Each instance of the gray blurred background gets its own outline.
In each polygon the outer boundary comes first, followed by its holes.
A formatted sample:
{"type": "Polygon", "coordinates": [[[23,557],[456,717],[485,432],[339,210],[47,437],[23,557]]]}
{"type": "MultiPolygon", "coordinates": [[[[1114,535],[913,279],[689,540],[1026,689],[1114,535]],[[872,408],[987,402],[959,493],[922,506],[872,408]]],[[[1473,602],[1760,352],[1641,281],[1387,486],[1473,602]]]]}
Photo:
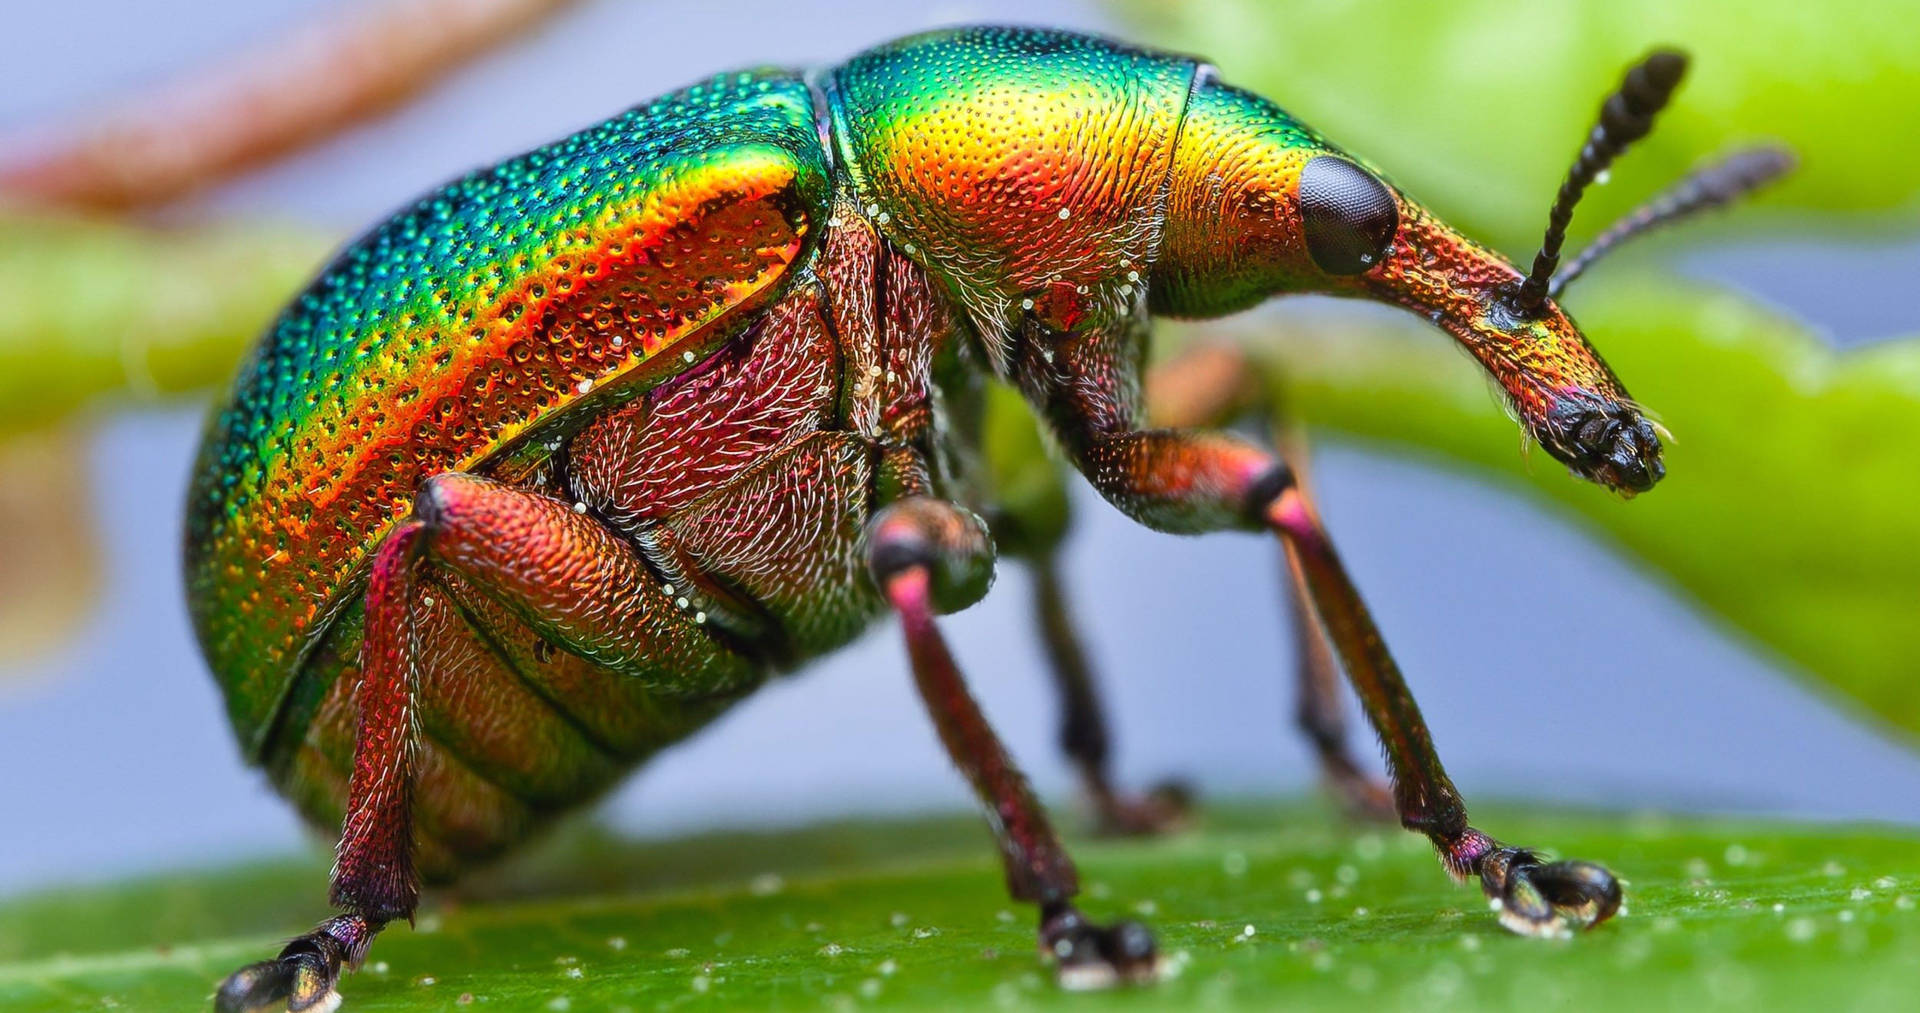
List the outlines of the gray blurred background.
{"type": "MultiPolygon", "coordinates": [[[[1660,581],[1622,562],[1565,520],[1528,500],[1422,464],[1323,441],[1316,454],[1325,516],[1414,686],[1456,782],[1468,796],[1764,814],[1920,822],[1920,760],[1802,687],[1781,665],[1706,619],[1660,581]]],[[[101,419],[90,463],[107,545],[108,589],[89,625],[71,645],[0,680],[0,894],[145,870],[292,851],[307,839],[291,813],[237,757],[215,690],[191,641],[176,572],[181,501],[201,406],[101,419]]],[[[939,4],[849,3],[825,12],[780,2],[629,3],[606,1],[566,14],[530,40],[480,61],[402,112],[208,197],[212,210],[312,222],[346,236],[442,179],[541,142],[716,70],[749,63],[829,63],[886,38],[953,21],[1014,21],[1111,30],[1097,7],[1060,0],[939,4]]],[[[1139,530],[1081,487],[1067,573],[1109,694],[1123,780],[1135,785],[1176,773],[1211,795],[1299,791],[1313,785],[1313,765],[1290,725],[1291,691],[1275,548],[1264,539],[1229,535],[1184,540],[1139,530]]],[[[970,799],[944,759],[911,686],[897,634],[884,627],[844,653],[760,693],[698,739],[663,756],[607,801],[602,817],[633,833],[804,820],[824,814],[964,807],[970,799]]],[[[0,130],[59,116],[244,47],[328,6],[313,0],[205,0],[189,5],[72,0],[10,7],[0,79],[0,130]]],[[[1920,245],[1879,240],[1695,250],[1679,269],[1746,288],[1846,345],[1912,330],[1911,279],[1920,276],[1920,245]]],[[[958,653],[993,720],[1044,792],[1065,802],[1075,785],[1054,744],[1055,710],[1029,619],[1025,574],[1007,567],[987,601],[947,623],[958,653]]]]}

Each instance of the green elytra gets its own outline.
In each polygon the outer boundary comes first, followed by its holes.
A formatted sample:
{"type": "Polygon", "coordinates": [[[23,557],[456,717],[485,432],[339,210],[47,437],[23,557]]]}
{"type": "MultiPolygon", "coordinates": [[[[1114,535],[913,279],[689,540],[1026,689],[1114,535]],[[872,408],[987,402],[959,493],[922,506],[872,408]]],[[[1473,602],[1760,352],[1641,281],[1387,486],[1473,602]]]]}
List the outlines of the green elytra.
{"type": "MultiPolygon", "coordinates": [[[[1145,930],[1093,927],[1072,910],[1073,867],[968,695],[931,619],[984,595],[995,556],[986,525],[1041,571],[1050,638],[1074,723],[1090,720],[1049,565],[1058,525],[1001,500],[978,456],[990,374],[1024,396],[1072,464],[1124,512],[1165,531],[1269,528],[1289,542],[1297,580],[1358,683],[1386,747],[1403,821],[1426,830],[1457,875],[1481,875],[1491,895],[1557,889],[1551,904],[1502,917],[1523,932],[1605,920],[1619,890],[1597,865],[1539,862],[1470,828],[1409,697],[1291,473],[1265,450],[1216,432],[1146,429],[1139,386],[1150,314],[1218,315],[1291,290],[1394,302],[1432,317],[1483,362],[1541,444],[1586,477],[1632,493],[1659,478],[1658,442],[1609,370],[1557,306],[1516,314],[1501,301],[1520,276],[1266,100],[1227,86],[1200,62],[1059,31],[977,28],[901,39],[816,76],[770,69],[723,75],[446,186],[352,243],[272,325],[207,430],[190,496],[185,570],[195,626],[244,749],[312,821],[344,827],[332,897],[347,913],[223,986],[223,1005],[331,986],[384,923],[412,913],[417,873],[443,879],[514,846],[553,814],[596,796],[640,759],[698,729],[773,672],[836,648],[889,609],[902,619],[922,692],[955,759],[996,812],[1014,895],[1041,904],[1043,940],[1064,967],[1150,974],[1145,930]]],[[[1108,817],[1163,823],[1105,785],[1103,733],[1077,753],[1108,817]]]]}

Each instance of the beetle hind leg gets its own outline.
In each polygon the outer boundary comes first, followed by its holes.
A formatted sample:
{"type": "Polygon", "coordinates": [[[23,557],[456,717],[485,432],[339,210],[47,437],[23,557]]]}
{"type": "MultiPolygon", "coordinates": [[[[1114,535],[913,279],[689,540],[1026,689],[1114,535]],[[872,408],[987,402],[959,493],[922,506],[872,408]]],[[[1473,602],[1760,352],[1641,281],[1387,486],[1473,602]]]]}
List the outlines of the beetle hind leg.
{"type": "Polygon", "coordinates": [[[273,959],[244,967],[224,980],[215,995],[218,1013],[284,1009],[292,1013],[330,1013],[341,1001],[335,988],[343,967],[357,967],[377,933],[388,921],[411,917],[419,894],[414,871],[411,815],[413,708],[413,629],[409,612],[427,530],[422,521],[410,520],[399,525],[382,544],[373,561],[366,597],[361,680],[356,693],[359,715],[347,812],[337,850],[330,900],[347,912],[294,939],[273,959]]]}
{"type": "Polygon", "coordinates": [[[1010,895],[1040,907],[1038,943],[1043,957],[1055,962],[1062,986],[1077,989],[1156,980],[1162,966],[1152,935],[1144,926],[1127,920],[1104,926],[1089,921],[1071,901],[1078,891],[1077,870],[1058,839],[1045,812],[970,693],[935,621],[936,612],[962,608],[981,597],[991,572],[992,549],[983,524],[963,509],[922,496],[912,496],[890,505],[875,518],[869,530],[868,561],[876,582],[901,623],[917,686],[950,757],[971,782],[987,814],[1002,855],[1010,895]]]}
{"type": "Polygon", "coordinates": [[[1111,835],[1157,835],[1187,827],[1192,817],[1192,792],[1181,782],[1165,781],[1140,794],[1127,793],[1115,787],[1110,772],[1111,735],[1091,665],[1075,626],[1053,551],[1029,560],[1042,637],[1061,705],[1060,744],[1079,773],[1085,793],[1094,806],[1099,832],[1111,835]]]}
{"type": "Polygon", "coordinates": [[[293,1013],[332,1013],[342,1000],[335,988],[342,966],[357,966],[378,928],[360,916],[346,915],[330,919],[312,931],[289,942],[275,958],[244,967],[224,980],[215,996],[217,1013],[248,1013],[283,1009],[293,1013]]]}

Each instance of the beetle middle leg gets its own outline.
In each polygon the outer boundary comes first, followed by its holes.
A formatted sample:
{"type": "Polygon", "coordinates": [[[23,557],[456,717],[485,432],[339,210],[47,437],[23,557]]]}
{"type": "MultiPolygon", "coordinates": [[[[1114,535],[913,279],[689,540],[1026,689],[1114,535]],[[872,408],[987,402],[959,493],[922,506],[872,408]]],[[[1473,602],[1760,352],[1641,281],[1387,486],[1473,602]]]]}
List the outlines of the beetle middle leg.
{"type": "Polygon", "coordinates": [[[1187,825],[1193,804],[1189,790],[1178,782],[1162,782],[1143,794],[1128,794],[1115,787],[1110,771],[1110,737],[1108,719],[1060,577],[1056,553],[1050,552],[1028,561],[1034,584],[1035,608],[1061,708],[1060,742],[1064,752],[1076,766],[1087,794],[1096,808],[1100,832],[1121,835],[1166,833],[1187,825]]]}
{"type": "Polygon", "coordinates": [[[1079,889],[1077,872],[1038,800],[973,698],[934,621],[937,613],[968,605],[982,594],[992,563],[992,548],[983,523],[964,509],[924,496],[909,496],[885,508],[869,527],[868,564],[885,598],[899,618],[906,639],[916,683],[950,757],[970,781],[985,808],[1003,858],[1009,892],[1014,898],[1040,907],[1039,944],[1043,954],[1057,962],[1061,983],[1072,988],[1102,987],[1120,981],[1147,981],[1157,976],[1160,958],[1147,928],[1129,920],[1102,927],[1087,920],[1072,902],[1079,889]]]}

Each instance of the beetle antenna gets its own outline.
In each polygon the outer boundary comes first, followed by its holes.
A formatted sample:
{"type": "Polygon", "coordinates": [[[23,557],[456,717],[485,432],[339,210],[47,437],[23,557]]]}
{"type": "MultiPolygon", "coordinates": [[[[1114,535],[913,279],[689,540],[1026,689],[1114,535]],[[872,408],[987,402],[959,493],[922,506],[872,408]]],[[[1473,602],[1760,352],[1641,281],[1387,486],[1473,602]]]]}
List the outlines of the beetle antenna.
{"type": "Polygon", "coordinates": [[[1552,279],[1547,295],[1557,300],[1568,285],[1609,252],[1627,240],[1696,213],[1730,203],[1774,181],[1791,170],[1798,161],[1791,149],[1769,145],[1742,150],[1694,171],[1614,223],[1591,242],[1552,279]]]}
{"type": "Polygon", "coordinates": [[[1599,117],[1562,184],[1550,213],[1546,232],[1529,274],[1510,297],[1510,306],[1523,317],[1537,316],[1544,306],[1573,212],[1588,186],[1608,168],[1615,158],[1650,131],[1655,116],[1666,106],[1687,68],[1687,56],[1677,50],[1661,49],[1651,53],[1627,72],[1620,87],[1603,102],[1599,117]]]}

